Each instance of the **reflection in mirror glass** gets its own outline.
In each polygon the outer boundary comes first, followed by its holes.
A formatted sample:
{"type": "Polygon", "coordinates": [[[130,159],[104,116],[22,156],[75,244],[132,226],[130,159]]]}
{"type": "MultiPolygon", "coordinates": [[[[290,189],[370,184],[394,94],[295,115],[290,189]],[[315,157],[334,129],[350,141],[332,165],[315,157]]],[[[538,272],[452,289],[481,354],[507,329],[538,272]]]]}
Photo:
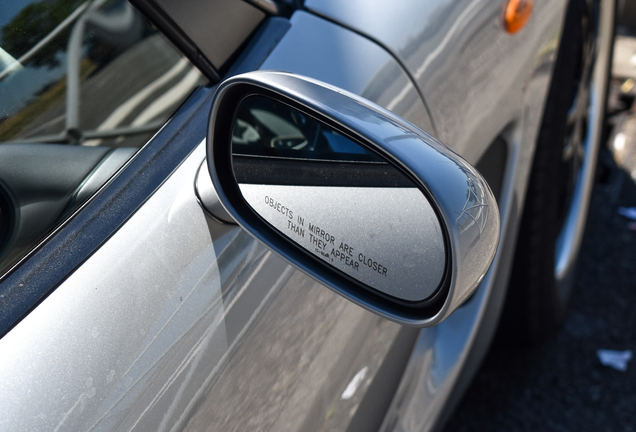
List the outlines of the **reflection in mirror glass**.
{"type": "Polygon", "coordinates": [[[245,200],[259,216],[285,236],[310,253],[366,286],[405,301],[416,302],[429,298],[439,286],[443,278],[446,261],[443,234],[439,221],[428,200],[409,178],[387,161],[322,122],[281,102],[261,96],[251,96],[242,102],[236,114],[232,136],[233,170],[245,200]]]}
{"type": "Polygon", "coordinates": [[[238,111],[233,132],[234,153],[314,159],[369,161],[382,162],[382,159],[337,132],[330,127],[284,104],[262,96],[253,96],[246,99],[241,105],[238,111]]]}

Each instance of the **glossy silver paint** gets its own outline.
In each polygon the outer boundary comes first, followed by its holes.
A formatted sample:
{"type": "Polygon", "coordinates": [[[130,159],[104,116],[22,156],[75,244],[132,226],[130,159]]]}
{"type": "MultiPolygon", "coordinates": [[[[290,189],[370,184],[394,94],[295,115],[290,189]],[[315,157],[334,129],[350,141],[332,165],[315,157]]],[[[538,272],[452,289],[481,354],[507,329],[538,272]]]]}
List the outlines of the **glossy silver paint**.
{"type": "Polygon", "coordinates": [[[290,72],[319,80],[361,96],[399,115],[434,136],[434,129],[426,108],[410,78],[395,59],[387,52],[366,38],[325,20],[303,11],[296,11],[290,19],[292,26],[285,36],[261,66],[260,70],[274,70],[290,72]]]}
{"type": "Polygon", "coordinates": [[[431,206],[420,190],[416,188],[377,188],[253,185],[244,184],[239,187],[246,200],[254,210],[281,233],[320,259],[357,280],[388,295],[409,301],[420,301],[429,297],[437,290],[444,276],[446,256],[442,231],[437,217],[431,206]],[[269,202],[282,203],[293,212],[291,219],[272,206],[269,202]],[[298,220],[298,216],[303,220],[302,226],[298,220]],[[310,231],[312,226],[318,228],[310,231]]]}
{"type": "Polygon", "coordinates": [[[203,143],[117,234],[34,311],[0,341],[0,367],[6,375],[0,384],[0,430],[178,430],[185,429],[242,430],[248,425],[289,424],[289,430],[302,430],[302,419],[317,426],[326,419],[321,414],[335,402],[345,413],[356,407],[369,383],[358,389],[354,398],[339,400],[346,385],[361,368],[366,367],[369,380],[373,378],[399,326],[382,320],[296,273],[239,228],[217,223],[207,218],[197,202],[191,180],[204,155],[203,143]],[[329,406],[321,407],[325,397],[329,406]]]}
{"type": "MultiPolygon", "coordinates": [[[[215,221],[200,207],[194,188],[196,174],[205,156],[203,142],[121,229],[30,314],[0,340],[0,365],[4,377],[0,384],[0,430],[258,430],[347,430],[386,358],[394,351],[393,342],[405,330],[351,303],[289,267],[241,229],[215,221]],[[363,369],[365,378],[350,398],[340,398],[350,382],[363,369]]],[[[389,102],[399,95],[406,77],[393,60],[366,39],[305,13],[269,57],[286,59],[285,51],[306,44],[316,51],[312,61],[321,64],[335,76],[338,68],[350,68],[349,77],[357,76],[358,90],[373,89],[367,96],[372,100],[389,102]],[[365,71],[358,70],[346,53],[331,45],[346,46],[351,42],[359,51],[377,53],[364,63],[365,71]],[[309,32],[320,22],[325,41],[309,32]],[[313,21],[315,26],[297,25],[313,21]]],[[[398,114],[426,120],[424,105],[415,96],[409,104],[398,104],[398,114]]]]}
{"type": "MultiPolygon", "coordinates": [[[[199,154],[184,164],[170,179],[119,232],[34,311],[0,341],[0,368],[14,379],[4,380],[0,385],[3,396],[21,403],[14,405],[1,404],[0,429],[59,430],[130,428],[141,420],[139,415],[153,406],[169,388],[161,389],[161,382],[169,383],[171,374],[176,378],[184,366],[176,353],[183,351],[183,337],[200,353],[189,361],[206,356],[205,346],[218,339],[216,344],[227,347],[222,316],[221,280],[215,257],[223,248],[217,240],[216,247],[211,243],[215,237],[227,246],[238,234],[237,230],[219,229],[211,234],[204,223],[195,223],[202,218],[196,201],[184,198],[192,194],[191,177],[203,155],[199,154]],[[129,408],[145,398],[147,403],[134,414],[129,408]],[[190,335],[192,328],[205,323],[204,327],[190,335]],[[189,248],[175,248],[174,244],[185,244],[189,248]]],[[[177,397],[173,386],[171,397],[177,397]]]]}

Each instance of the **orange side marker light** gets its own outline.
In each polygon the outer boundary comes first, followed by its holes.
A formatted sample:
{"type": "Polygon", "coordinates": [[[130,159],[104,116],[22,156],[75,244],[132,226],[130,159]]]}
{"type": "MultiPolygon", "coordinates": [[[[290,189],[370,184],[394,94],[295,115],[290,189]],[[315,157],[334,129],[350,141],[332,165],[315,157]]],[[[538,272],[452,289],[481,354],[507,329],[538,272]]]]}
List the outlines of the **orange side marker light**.
{"type": "Polygon", "coordinates": [[[505,30],[509,33],[513,34],[519,31],[527,22],[530,17],[533,7],[533,0],[509,0],[504,7],[503,21],[505,30]]]}

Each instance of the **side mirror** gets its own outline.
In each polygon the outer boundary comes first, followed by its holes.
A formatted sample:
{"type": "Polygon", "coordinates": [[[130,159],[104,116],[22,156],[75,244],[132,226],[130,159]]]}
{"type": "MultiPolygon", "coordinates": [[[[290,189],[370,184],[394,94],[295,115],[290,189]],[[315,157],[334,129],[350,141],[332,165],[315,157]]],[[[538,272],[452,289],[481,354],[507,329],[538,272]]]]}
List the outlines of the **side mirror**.
{"type": "Polygon", "coordinates": [[[500,231],[499,215],[494,196],[482,176],[459,156],[429,135],[384,109],[355,95],[309,78],[282,72],[257,71],[230,78],[219,86],[214,99],[209,122],[207,156],[209,171],[220,201],[230,215],[245,229],[295,266],[348,299],[382,316],[403,324],[429,327],[441,322],[472,294],[489,268],[496,252],[500,231]]]}

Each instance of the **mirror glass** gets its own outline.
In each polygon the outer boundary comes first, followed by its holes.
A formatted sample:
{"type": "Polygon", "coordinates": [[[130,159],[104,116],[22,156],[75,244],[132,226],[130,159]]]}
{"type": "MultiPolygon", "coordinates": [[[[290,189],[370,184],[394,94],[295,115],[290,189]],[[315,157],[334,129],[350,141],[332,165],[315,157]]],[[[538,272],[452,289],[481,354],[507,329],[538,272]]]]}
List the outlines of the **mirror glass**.
{"type": "Polygon", "coordinates": [[[425,195],[400,171],[382,158],[318,120],[281,102],[261,96],[250,96],[240,104],[234,123],[232,137],[233,169],[244,199],[258,215],[282,234],[318,258],[367,286],[401,300],[413,302],[425,300],[433,294],[443,278],[446,257],[442,231],[437,217],[425,195]]]}

